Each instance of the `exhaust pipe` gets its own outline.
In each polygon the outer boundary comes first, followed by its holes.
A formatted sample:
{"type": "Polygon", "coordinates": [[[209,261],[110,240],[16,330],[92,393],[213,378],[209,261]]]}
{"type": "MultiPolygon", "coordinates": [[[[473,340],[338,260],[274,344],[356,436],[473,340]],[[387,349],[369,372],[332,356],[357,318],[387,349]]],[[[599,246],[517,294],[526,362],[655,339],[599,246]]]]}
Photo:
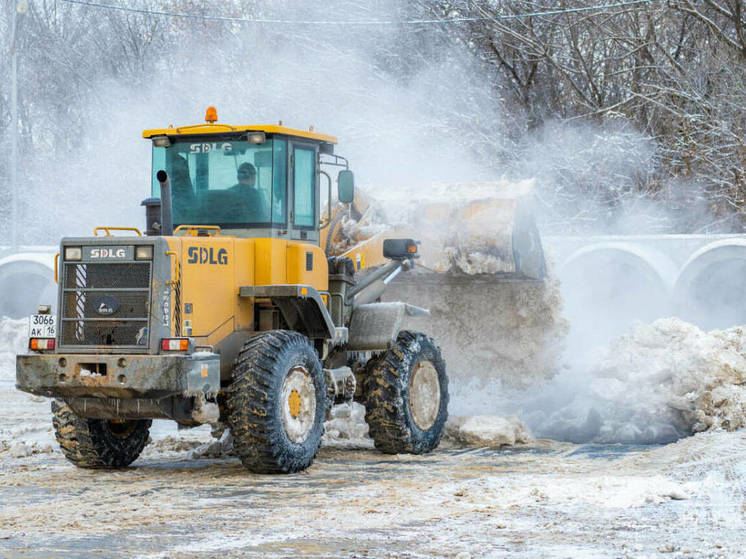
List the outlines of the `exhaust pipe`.
{"type": "Polygon", "coordinates": [[[160,184],[161,200],[161,235],[168,236],[173,235],[172,204],[170,180],[165,170],[159,170],[156,175],[156,177],[160,184]]]}

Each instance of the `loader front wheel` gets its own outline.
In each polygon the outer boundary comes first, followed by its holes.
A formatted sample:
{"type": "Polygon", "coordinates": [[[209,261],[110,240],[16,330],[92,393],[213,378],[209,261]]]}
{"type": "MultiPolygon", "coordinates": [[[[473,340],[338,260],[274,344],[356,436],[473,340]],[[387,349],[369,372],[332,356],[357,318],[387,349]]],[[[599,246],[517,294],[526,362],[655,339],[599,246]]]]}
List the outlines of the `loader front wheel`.
{"type": "Polygon", "coordinates": [[[65,457],[78,467],[97,469],[113,469],[126,467],[138,457],[147,443],[152,420],[136,420],[114,421],[80,418],[64,401],[52,401],[53,422],[56,438],[65,457]]]}
{"type": "Polygon", "coordinates": [[[291,473],[303,470],[310,466],[320,446],[326,412],[326,387],[320,361],[315,350],[306,337],[295,332],[277,330],[264,332],[248,340],[239,354],[234,365],[232,382],[227,395],[228,421],[234,441],[234,449],[246,468],[255,473],[291,473]]]}
{"type": "Polygon", "coordinates": [[[404,453],[421,454],[432,451],[440,442],[447,418],[448,386],[445,363],[434,340],[422,333],[403,331],[398,336],[396,345],[368,366],[369,373],[365,381],[366,419],[376,448],[387,453],[404,453]]]}

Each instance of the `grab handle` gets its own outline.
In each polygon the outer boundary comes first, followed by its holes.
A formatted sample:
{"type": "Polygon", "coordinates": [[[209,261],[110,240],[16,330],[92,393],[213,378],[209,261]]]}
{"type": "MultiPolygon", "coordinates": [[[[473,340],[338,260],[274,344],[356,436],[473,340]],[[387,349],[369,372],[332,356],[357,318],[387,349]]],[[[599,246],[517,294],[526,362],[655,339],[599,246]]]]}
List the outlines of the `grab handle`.
{"type": "Polygon", "coordinates": [[[98,236],[98,231],[105,231],[107,236],[112,236],[110,231],[127,231],[136,232],[138,236],[143,236],[140,230],[136,228],[132,227],[116,227],[104,226],[94,227],[94,236],[98,236]]]}

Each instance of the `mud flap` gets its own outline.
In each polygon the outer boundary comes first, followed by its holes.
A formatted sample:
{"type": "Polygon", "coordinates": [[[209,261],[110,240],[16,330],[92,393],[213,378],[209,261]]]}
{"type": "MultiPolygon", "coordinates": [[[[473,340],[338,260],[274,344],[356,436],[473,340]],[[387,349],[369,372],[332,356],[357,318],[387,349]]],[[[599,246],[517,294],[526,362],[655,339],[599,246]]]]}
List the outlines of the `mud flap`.
{"type": "Polygon", "coordinates": [[[398,335],[402,328],[406,317],[430,316],[429,310],[400,302],[390,302],[388,303],[375,303],[359,305],[353,311],[349,328],[349,340],[348,349],[355,351],[385,350],[391,348],[395,343],[398,335]]]}

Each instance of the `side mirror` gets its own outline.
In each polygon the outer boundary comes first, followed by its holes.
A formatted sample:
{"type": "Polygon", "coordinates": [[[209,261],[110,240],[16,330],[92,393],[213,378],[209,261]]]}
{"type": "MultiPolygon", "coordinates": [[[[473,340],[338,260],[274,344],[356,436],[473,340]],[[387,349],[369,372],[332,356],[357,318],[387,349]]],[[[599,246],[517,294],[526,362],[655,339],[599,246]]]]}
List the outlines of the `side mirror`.
{"type": "Polygon", "coordinates": [[[354,199],[354,175],[352,171],[348,170],[341,170],[338,175],[338,200],[343,203],[352,203],[354,199]]]}

